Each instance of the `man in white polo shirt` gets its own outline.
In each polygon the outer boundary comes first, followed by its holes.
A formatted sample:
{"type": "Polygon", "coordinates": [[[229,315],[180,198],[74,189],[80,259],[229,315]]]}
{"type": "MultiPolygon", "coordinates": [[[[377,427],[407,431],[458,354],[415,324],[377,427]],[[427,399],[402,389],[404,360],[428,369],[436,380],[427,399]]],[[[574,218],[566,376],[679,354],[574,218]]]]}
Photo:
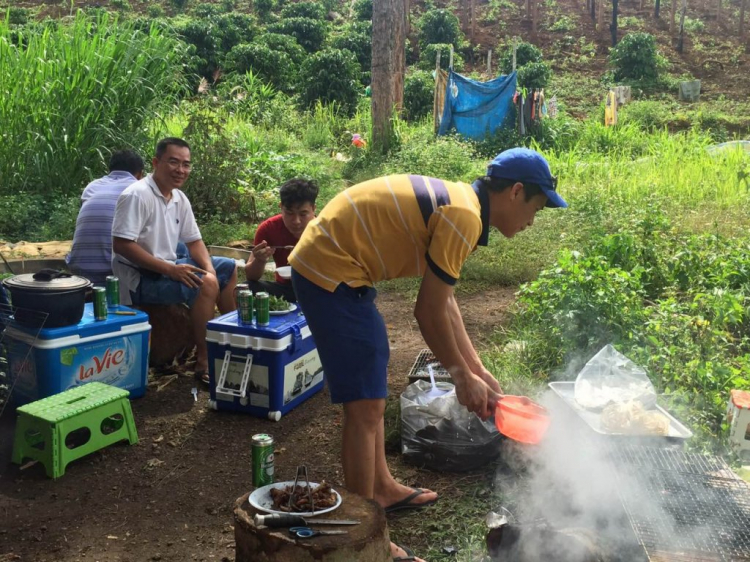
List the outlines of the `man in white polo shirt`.
{"type": "Polygon", "coordinates": [[[234,309],[234,290],[236,283],[236,266],[233,259],[211,257],[203,241],[188,199],[180,189],[191,172],[190,147],[183,139],[166,137],[157,144],[155,156],[152,161],[153,173],[127,188],[118,199],[112,228],[113,244],[113,271],[120,279],[121,303],[126,304],[185,304],[190,307],[193,332],[197,348],[196,374],[207,381],[206,323],[214,317],[215,305],[223,314],[234,309]],[[179,241],[185,242],[191,258],[178,259],[175,250],[179,241]]]}

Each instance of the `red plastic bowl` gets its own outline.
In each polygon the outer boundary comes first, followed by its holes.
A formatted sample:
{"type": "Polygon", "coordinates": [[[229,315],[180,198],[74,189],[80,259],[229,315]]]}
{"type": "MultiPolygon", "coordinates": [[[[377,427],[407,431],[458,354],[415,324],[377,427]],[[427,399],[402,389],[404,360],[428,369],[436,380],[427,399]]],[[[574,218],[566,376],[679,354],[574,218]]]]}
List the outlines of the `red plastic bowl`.
{"type": "Polygon", "coordinates": [[[525,444],[538,444],[546,433],[550,423],[549,415],[546,409],[525,397],[505,395],[497,402],[495,417],[495,423],[499,432],[509,438],[525,444]]]}

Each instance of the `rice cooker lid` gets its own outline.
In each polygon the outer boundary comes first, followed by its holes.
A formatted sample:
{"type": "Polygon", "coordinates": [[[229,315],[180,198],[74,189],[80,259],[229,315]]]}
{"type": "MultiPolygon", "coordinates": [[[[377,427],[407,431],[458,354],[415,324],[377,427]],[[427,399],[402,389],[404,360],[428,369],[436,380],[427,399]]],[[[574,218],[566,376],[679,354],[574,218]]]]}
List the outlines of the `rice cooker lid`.
{"type": "Polygon", "coordinates": [[[83,277],[73,275],[61,277],[57,277],[47,281],[38,280],[34,279],[34,274],[29,273],[17,275],[6,279],[2,282],[11,290],[15,288],[45,292],[56,292],[69,291],[79,289],[85,289],[91,285],[90,281],[83,277]]]}

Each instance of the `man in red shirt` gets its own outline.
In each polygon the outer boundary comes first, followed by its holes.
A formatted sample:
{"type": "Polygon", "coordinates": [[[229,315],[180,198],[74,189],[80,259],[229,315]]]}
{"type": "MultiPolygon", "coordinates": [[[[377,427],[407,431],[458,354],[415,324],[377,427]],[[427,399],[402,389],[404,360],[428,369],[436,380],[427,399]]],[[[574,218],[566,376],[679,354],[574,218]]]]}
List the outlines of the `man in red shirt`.
{"type": "Polygon", "coordinates": [[[315,203],[318,193],[318,187],[315,182],[303,179],[292,179],[283,184],[280,189],[280,203],[281,213],[262,222],[256,231],[252,255],[244,270],[250,289],[255,292],[264,291],[274,296],[285,298],[288,302],[296,302],[296,297],[289,277],[281,277],[277,271],[274,282],[262,280],[266,264],[272,256],[277,269],[289,265],[287,260],[292,248],[296,245],[307,225],[315,216],[315,203]]]}

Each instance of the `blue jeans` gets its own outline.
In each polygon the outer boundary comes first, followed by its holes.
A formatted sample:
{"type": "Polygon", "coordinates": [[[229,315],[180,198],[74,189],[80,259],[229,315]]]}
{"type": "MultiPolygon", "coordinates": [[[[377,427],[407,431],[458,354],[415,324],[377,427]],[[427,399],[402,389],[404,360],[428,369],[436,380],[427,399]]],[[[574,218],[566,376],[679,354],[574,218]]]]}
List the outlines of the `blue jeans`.
{"type": "MultiPolygon", "coordinates": [[[[167,305],[184,303],[191,307],[199,293],[200,288],[193,288],[162,275],[147,276],[141,274],[141,280],[136,291],[131,291],[132,304],[160,304],[167,305]]],[[[212,257],[212,262],[219,283],[220,291],[226,287],[235,271],[236,263],[232,258],[212,257]]],[[[199,267],[197,263],[188,257],[175,260],[177,264],[188,264],[199,267]]]]}

